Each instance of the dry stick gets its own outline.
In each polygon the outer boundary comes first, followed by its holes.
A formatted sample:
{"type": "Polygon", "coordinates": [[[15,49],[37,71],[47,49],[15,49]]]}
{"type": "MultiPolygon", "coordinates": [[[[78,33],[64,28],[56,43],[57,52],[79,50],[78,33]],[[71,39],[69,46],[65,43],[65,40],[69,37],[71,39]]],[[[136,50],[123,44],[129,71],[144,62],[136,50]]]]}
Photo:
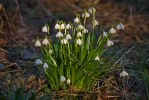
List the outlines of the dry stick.
{"type": "Polygon", "coordinates": [[[41,1],[42,0],[37,0],[38,4],[41,5],[41,6],[48,16],[52,18],[55,18],[44,5],[41,1]]]}
{"type": "Polygon", "coordinates": [[[126,53],[121,56],[120,59],[118,59],[110,69],[116,65],[122,58],[134,48],[134,45],[133,47],[129,49],[126,53]]]}
{"type": "Polygon", "coordinates": [[[20,19],[21,22],[24,27],[27,27],[23,21],[23,19],[19,9],[19,5],[17,0],[15,0],[17,8],[16,7],[16,12],[14,17],[13,18],[13,22],[16,16],[17,12],[19,13],[20,19]]]}
{"type": "Polygon", "coordinates": [[[5,49],[0,48],[0,51],[7,52],[9,51],[3,50],[5,49]]]}

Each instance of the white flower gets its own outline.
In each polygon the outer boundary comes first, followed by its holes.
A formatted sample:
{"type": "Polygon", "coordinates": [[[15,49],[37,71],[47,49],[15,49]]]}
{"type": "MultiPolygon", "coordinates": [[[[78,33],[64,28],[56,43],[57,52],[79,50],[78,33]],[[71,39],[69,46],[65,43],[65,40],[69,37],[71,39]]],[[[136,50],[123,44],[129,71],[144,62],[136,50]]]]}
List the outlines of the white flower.
{"type": "Polygon", "coordinates": [[[107,44],[108,47],[113,45],[115,44],[111,41],[109,40],[108,39],[107,44]]]}
{"type": "Polygon", "coordinates": [[[79,24],[77,28],[81,30],[85,28],[80,24],[80,26],[79,24]]]}
{"type": "Polygon", "coordinates": [[[66,38],[68,41],[70,39],[71,41],[72,38],[70,34],[68,34],[67,33],[66,38]]]}
{"type": "Polygon", "coordinates": [[[97,55],[94,60],[95,60],[99,61],[100,59],[97,55]]]}
{"type": "Polygon", "coordinates": [[[65,27],[64,23],[63,25],[62,23],[60,26],[60,29],[64,29],[65,27]]]}
{"type": "Polygon", "coordinates": [[[45,70],[50,67],[48,65],[47,63],[44,63],[43,66],[44,70],[45,70]]]}
{"type": "Polygon", "coordinates": [[[96,10],[94,7],[90,7],[88,10],[88,12],[93,14],[94,12],[95,14],[96,10]]]}
{"type": "Polygon", "coordinates": [[[117,29],[120,30],[120,29],[124,30],[124,25],[121,23],[117,25],[117,29]]]}
{"type": "Polygon", "coordinates": [[[66,27],[66,29],[71,29],[71,28],[70,24],[67,24],[66,27]]]}
{"type": "Polygon", "coordinates": [[[109,33],[114,34],[116,33],[116,30],[113,28],[112,27],[109,31],[109,33]]]}
{"type": "Polygon", "coordinates": [[[104,30],[103,35],[103,37],[106,37],[108,33],[109,32],[105,32],[104,30]]]}
{"type": "Polygon", "coordinates": [[[81,32],[78,32],[77,35],[77,37],[81,37],[82,36],[81,32]]]}
{"type": "Polygon", "coordinates": [[[79,38],[76,42],[77,45],[82,45],[82,40],[80,39],[79,38]]]}
{"type": "Polygon", "coordinates": [[[65,82],[66,80],[67,79],[63,76],[60,77],[60,82],[65,82]]]}
{"type": "Polygon", "coordinates": [[[56,24],[55,27],[55,29],[60,29],[60,25],[58,24],[56,24]]]}
{"type": "Polygon", "coordinates": [[[79,22],[79,18],[77,16],[74,20],[74,23],[78,23],[79,22]]]}
{"type": "Polygon", "coordinates": [[[69,80],[71,79],[67,79],[67,84],[69,85],[71,81],[69,80]]]}
{"type": "Polygon", "coordinates": [[[64,37],[61,41],[62,44],[67,44],[68,42],[64,37]]]}
{"type": "Polygon", "coordinates": [[[126,71],[122,71],[120,74],[120,77],[129,76],[127,72],[126,71]]]}
{"type": "Polygon", "coordinates": [[[46,45],[50,42],[46,39],[44,39],[42,42],[43,45],[46,45]]]}
{"type": "Polygon", "coordinates": [[[35,43],[36,48],[37,47],[40,47],[41,45],[40,41],[38,39],[35,43]]]}
{"type": "Polygon", "coordinates": [[[38,65],[42,64],[42,60],[40,59],[36,59],[34,64],[35,66],[38,65]]]}
{"type": "Polygon", "coordinates": [[[82,15],[82,18],[86,18],[91,16],[90,15],[88,12],[84,12],[82,15]]]}
{"type": "Polygon", "coordinates": [[[85,27],[83,30],[84,33],[88,33],[88,31],[85,27]]]}
{"type": "Polygon", "coordinates": [[[60,30],[56,35],[56,39],[57,38],[63,37],[63,35],[60,30]]]}
{"type": "Polygon", "coordinates": [[[48,30],[47,26],[45,26],[42,28],[42,32],[48,32],[48,30]]]}
{"type": "Polygon", "coordinates": [[[94,19],[93,22],[93,26],[95,26],[99,25],[98,21],[94,19]]]}
{"type": "Polygon", "coordinates": [[[49,49],[49,53],[52,54],[52,49],[49,49]]]}

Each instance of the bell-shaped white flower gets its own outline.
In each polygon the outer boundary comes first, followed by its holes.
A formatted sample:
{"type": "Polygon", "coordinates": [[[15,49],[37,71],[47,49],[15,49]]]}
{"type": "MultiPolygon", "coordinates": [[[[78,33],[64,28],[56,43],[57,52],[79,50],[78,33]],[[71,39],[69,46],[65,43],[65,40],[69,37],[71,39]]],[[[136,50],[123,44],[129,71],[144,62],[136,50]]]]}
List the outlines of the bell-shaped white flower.
{"type": "Polygon", "coordinates": [[[67,28],[65,29],[71,29],[71,25],[69,24],[68,23],[65,27],[67,28]]]}
{"type": "Polygon", "coordinates": [[[55,29],[60,29],[60,25],[58,24],[56,24],[55,27],[55,29]]]}
{"type": "Polygon", "coordinates": [[[38,39],[35,43],[36,48],[37,47],[40,47],[41,45],[41,43],[38,39]]]}
{"type": "Polygon", "coordinates": [[[62,44],[67,44],[68,43],[67,39],[63,38],[61,41],[62,44]]]}
{"type": "Polygon", "coordinates": [[[97,55],[94,60],[100,61],[100,59],[97,55]]]}
{"type": "Polygon", "coordinates": [[[108,32],[103,31],[105,32],[103,32],[103,37],[107,37],[108,32]]]}
{"type": "Polygon", "coordinates": [[[92,14],[96,12],[96,9],[94,7],[90,7],[88,10],[88,12],[92,14]]]}
{"type": "Polygon", "coordinates": [[[79,21],[80,21],[78,17],[77,16],[74,20],[74,23],[79,23],[79,21]]]}
{"type": "Polygon", "coordinates": [[[117,29],[120,30],[120,29],[124,30],[124,25],[121,23],[117,25],[117,29]]]}
{"type": "Polygon", "coordinates": [[[86,18],[90,17],[90,14],[87,12],[85,12],[82,14],[82,18],[86,18]]]}
{"type": "Polygon", "coordinates": [[[67,84],[69,85],[71,83],[70,79],[67,79],[67,84]]]}
{"type": "Polygon", "coordinates": [[[40,59],[36,59],[34,63],[35,66],[43,64],[42,60],[40,59]]]}
{"type": "Polygon", "coordinates": [[[72,38],[70,34],[67,34],[66,37],[67,40],[71,40],[72,38]]]}
{"type": "Polygon", "coordinates": [[[88,33],[88,31],[85,27],[82,31],[84,33],[88,33]]]}
{"type": "Polygon", "coordinates": [[[49,49],[49,53],[52,54],[52,49],[49,49]]]}
{"type": "Polygon", "coordinates": [[[82,37],[82,36],[81,32],[78,32],[77,35],[77,37],[82,37]]]}
{"type": "Polygon", "coordinates": [[[44,70],[45,70],[50,67],[48,65],[47,63],[44,63],[43,66],[44,70]]]}
{"type": "Polygon", "coordinates": [[[48,28],[49,27],[45,26],[42,28],[42,32],[48,32],[48,28]]]}
{"type": "Polygon", "coordinates": [[[43,46],[44,45],[47,45],[49,42],[46,38],[42,41],[43,46]]]}
{"type": "Polygon", "coordinates": [[[61,31],[60,31],[56,34],[56,38],[64,37],[63,36],[63,35],[61,31]]]}
{"type": "Polygon", "coordinates": [[[94,27],[98,25],[99,25],[98,21],[94,19],[93,21],[93,25],[94,27]]]}
{"type": "Polygon", "coordinates": [[[121,77],[129,76],[127,72],[126,71],[122,71],[120,74],[120,78],[121,77]]]}
{"type": "Polygon", "coordinates": [[[116,30],[113,28],[112,27],[109,31],[109,33],[114,34],[116,33],[116,30]]]}
{"type": "Polygon", "coordinates": [[[108,40],[106,45],[109,47],[110,46],[114,45],[114,43],[112,41],[108,40]]]}
{"type": "Polygon", "coordinates": [[[65,82],[66,80],[67,79],[63,76],[60,77],[60,82],[65,82]]]}
{"type": "Polygon", "coordinates": [[[80,24],[80,25],[77,26],[77,28],[81,30],[85,28],[80,24]]]}
{"type": "Polygon", "coordinates": [[[62,23],[60,26],[60,29],[64,29],[65,27],[64,23],[63,25],[62,23]]]}
{"type": "Polygon", "coordinates": [[[82,45],[82,40],[80,39],[79,38],[76,42],[77,45],[82,45]]]}

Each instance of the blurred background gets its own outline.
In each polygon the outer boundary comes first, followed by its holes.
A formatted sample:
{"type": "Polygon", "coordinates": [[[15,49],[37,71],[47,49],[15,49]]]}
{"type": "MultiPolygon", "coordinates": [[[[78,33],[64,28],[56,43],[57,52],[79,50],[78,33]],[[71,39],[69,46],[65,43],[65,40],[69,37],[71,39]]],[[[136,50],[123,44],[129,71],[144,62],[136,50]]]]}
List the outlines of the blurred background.
{"type": "MultiPolygon", "coordinates": [[[[87,9],[92,5],[97,9],[96,18],[100,25],[98,26],[103,30],[108,31],[112,24],[117,21],[117,24],[115,24],[115,28],[119,21],[123,23],[125,27],[125,31],[121,31],[117,34],[111,37],[114,41],[114,42],[120,46],[128,47],[132,45],[137,42],[142,44],[149,45],[149,1],[147,0],[0,0],[0,5],[1,3],[0,10],[0,46],[4,48],[16,46],[21,46],[23,47],[27,45],[33,45],[37,37],[41,38],[45,36],[45,34],[41,32],[41,28],[43,27],[46,22],[50,25],[50,34],[53,35],[57,32],[53,29],[53,28],[56,22],[56,20],[63,20],[67,22],[69,21],[73,22],[74,19],[77,13],[83,14],[84,9],[87,9]]],[[[87,25],[88,28],[92,27],[90,21],[87,25]]]]}

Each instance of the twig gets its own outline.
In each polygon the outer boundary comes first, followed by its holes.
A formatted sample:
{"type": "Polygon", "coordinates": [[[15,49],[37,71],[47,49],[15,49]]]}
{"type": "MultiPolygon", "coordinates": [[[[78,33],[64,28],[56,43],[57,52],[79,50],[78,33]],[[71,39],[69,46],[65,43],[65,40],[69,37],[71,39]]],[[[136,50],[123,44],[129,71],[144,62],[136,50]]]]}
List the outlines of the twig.
{"type": "Polygon", "coordinates": [[[0,50],[4,52],[9,52],[5,50],[3,50],[5,49],[0,48],[0,50]]]}
{"type": "Polygon", "coordinates": [[[27,27],[23,21],[23,19],[19,9],[19,5],[17,0],[15,0],[17,8],[16,6],[16,12],[13,18],[13,22],[17,14],[17,11],[20,17],[20,20],[23,26],[26,27],[27,27]]]}
{"type": "Polygon", "coordinates": [[[41,5],[41,6],[48,16],[52,18],[56,18],[48,11],[50,10],[47,10],[47,9],[44,5],[40,0],[37,0],[38,4],[41,5]]]}
{"type": "Polygon", "coordinates": [[[134,46],[132,47],[124,54],[118,59],[110,69],[112,69],[112,67],[114,67],[122,58],[134,48],[134,46]]]}

